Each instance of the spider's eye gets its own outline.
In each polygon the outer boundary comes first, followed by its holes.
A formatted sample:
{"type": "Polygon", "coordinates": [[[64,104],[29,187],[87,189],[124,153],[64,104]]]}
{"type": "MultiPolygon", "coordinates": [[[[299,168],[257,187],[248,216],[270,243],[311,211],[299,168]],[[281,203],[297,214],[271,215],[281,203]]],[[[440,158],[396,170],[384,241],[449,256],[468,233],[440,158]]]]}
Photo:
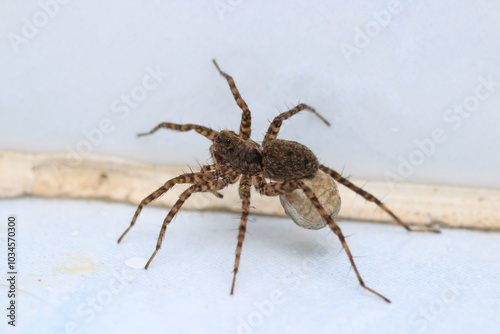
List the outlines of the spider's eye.
{"type": "Polygon", "coordinates": [[[217,141],[215,142],[220,142],[220,135],[217,135],[215,139],[217,141]]]}
{"type": "Polygon", "coordinates": [[[224,143],[229,145],[231,142],[231,140],[230,139],[226,139],[225,141],[226,142],[224,143]]]}

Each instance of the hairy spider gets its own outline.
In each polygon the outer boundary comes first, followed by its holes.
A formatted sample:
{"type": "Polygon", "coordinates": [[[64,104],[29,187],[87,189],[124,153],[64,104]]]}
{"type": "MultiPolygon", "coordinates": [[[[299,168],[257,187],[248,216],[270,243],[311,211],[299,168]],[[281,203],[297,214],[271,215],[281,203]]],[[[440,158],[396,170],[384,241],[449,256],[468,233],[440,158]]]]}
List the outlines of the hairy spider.
{"type": "Polygon", "coordinates": [[[387,298],[365,285],[357,268],[342,231],[334,220],[336,213],[328,212],[318,198],[314,191],[314,186],[308,186],[306,182],[323,172],[369,201],[376,204],[409,231],[425,231],[440,232],[434,229],[414,229],[404,223],[378,199],[355,185],[330,168],[320,164],[310,149],[297,142],[276,139],[283,121],[303,110],[309,110],[328,125],[330,124],[313,108],[305,104],[301,104],[275,117],[269,127],[261,145],[250,139],[251,129],[251,113],[246,103],[241,97],[232,77],[221,70],[214,59],[213,62],[219,72],[227,81],[236,102],[242,111],[242,116],[239,134],[229,130],[216,131],[205,126],[190,124],[161,123],[147,133],[142,133],[137,136],[149,135],[162,128],[184,131],[194,130],[212,141],[210,150],[214,163],[203,166],[199,172],[183,174],[168,181],[162,186],[141,201],[128,227],[118,239],[119,243],[132,227],[144,207],[165,193],[176,184],[193,184],[182,193],[164,220],[155,249],[145,267],[147,269],[160,248],[167,227],[182,205],[195,192],[210,192],[221,198],[218,191],[239,181],[239,195],[242,201],[242,213],[239,229],[231,292],[233,295],[250,207],[250,191],[252,184],[261,195],[271,196],[288,195],[300,188],[305,196],[303,201],[309,201],[324,220],[322,225],[314,227],[300,226],[315,229],[328,225],[338,238],[346,252],[351,264],[362,287],[389,302],[387,298]]]}

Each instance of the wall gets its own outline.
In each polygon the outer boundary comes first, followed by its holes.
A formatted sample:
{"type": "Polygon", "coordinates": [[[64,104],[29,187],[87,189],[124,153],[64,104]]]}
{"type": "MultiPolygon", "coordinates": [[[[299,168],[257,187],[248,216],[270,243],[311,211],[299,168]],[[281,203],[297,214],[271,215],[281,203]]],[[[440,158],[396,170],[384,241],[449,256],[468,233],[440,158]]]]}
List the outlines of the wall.
{"type": "Polygon", "coordinates": [[[196,166],[208,162],[209,141],[194,133],[161,132],[150,137],[136,138],[135,134],[148,130],[161,121],[210,125],[216,129],[238,129],[240,113],[223,78],[219,76],[210,59],[216,58],[222,69],[232,75],[253,113],[253,139],[261,141],[270,119],[300,102],[311,104],[333,124],[329,128],[311,114],[298,115],[285,123],[279,137],[301,142],[313,149],[322,162],[359,178],[499,188],[500,94],[500,4],[488,1],[469,3],[418,1],[297,1],[293,3],[237,0],[197,1],[73,1],[41,0],[0,3],[0,137],[0,149],[34,152],[68,152],[68,164],[78,162],[78,152],[115,155],[148,162],[196,166]]]}

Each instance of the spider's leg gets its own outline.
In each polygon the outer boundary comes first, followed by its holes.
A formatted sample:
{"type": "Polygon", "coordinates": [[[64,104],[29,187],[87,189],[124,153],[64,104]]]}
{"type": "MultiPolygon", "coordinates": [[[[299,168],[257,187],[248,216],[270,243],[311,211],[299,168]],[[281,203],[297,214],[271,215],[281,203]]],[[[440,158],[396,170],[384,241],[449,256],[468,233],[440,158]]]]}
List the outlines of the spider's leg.
{"type": "Polygon", "coordinates": [[[294,189],[301,188],[309,199],[313,204],[331,229],[337,236],[346,252],[360,284],[363,288],[371,292],[390,303],[390,300],[374,290],[366,286],[355,264],[353,257],[347,244],[344,236],[340,228],[332,218],[328,214],[319,201],[312,189],[299,180],[295,181],[275,182],[267,183],[263,177],[254,177],[254,184],[258,191],[268,196],[276,196],[280,194],[290,192],[290,189],[294,189]]]}
{"type": "Polygon", "coordinates": [[[239,224],[238,241],[236,251],[236,255],[234,267],[234,274],[230,294],[233,294],[235,285],[236,275],[238,271],[241,253],[246,230],[246,226],[248,218],[250,206],[250,186],[251,188],[250,176],[244,174],[240,180],[239,195],[242,200],[242,213],[240,225],[239,224]]]}
{"type": "Polygon", "coordinates": [[[204,126],[193,124],[178,124],[172,123],[164,122],[159,124],[150,131],[144,133],[140,133],[136,136],[144,136],[152,134],[161,128],[171,129],[183,132],[193,130],[199,133],[207,138],[212,141],[214,140],[218,133],[218,132],[210,128],[204,126]]]}
{"type": "Polygon", "coordinates": [[[229,178],[224,178],[222,179],[217,179],[195,184],[191,186],[180,195],[179,198],[172,208],[164,220],[158,239],[155,251],[153,253],[148,261],[145,266],[145,269],[147,269],[158,251],[160,249],[165,232],[168,225],[180,209],[185,202],[193,193],[200,192],[205,192],[216,191],[221,189],[227,186],[232,180],[229,178]]]}
{"type": "Polygon", "coordinates": [[[239,135],[244,139],[249,139],[251,134],[251,113],[246,103],[241,96],[238,90],[232,77],[226,73],[221,70],[215,60],[214,58],[212,61],[221,75],[226,79],[228,83],[235,100],[237,104],[243,111],[242,116],[239,135]]]}
{"type": "Polygon", "coordinates": [[[283,121],[303,110],[308,110],[312,112],[317,115],[320,119],[328,125],[331,124],[313,108],[305,104],[299,104],[291,110],[284,112],[274,118],[274,119],[270,125],[263,141],[263,147],[270,140],[276,139],[283,121]]]}
{"type": "MultiPolygon", "coordinates": [[[[219,167],[218,166],[217,164],[212,164],[210,165],[205,165],[201,168],[200,172],[206,172],[215,170],[219,167]]],[[[221,199],[223,198],[223,195],[220,193],[216,191],[212,191],[211,193],[217,197],[221,199]]]]}
{"type": "Polygon", "coordinates": [[[393,218],[395,219],[395,221],[409,231],[422,232],[429,232],[440,233],[439,227],[413,227],[407,224],[402,221],[389,209],[378,199],[374,196],[366,191],[355,185],[335,171],[323,165],[320,165],[320,169],[324,172],[328,174],[335,180],[358,194],[368,201],[372,202],[376,204],[383,210],[393,218]]]}
{"type": "Polygon", "coordinates": [[[205,165],[201,166],[201,167],[200,171],[203,172],[207,172],[216,170],[218,166],[216,165],[218,164],[211,164],[209,165],[205,165]]]}
{"type": "Polygon", "coordinates": [[[189,183],[197,183],[205,181],[213,180],[216,176],[212,173],[208,172],[201,172],[199,173],[189,173],[181,175],[172,179],[168,181],[162,186],[141,201],[141,202],[137,208],[135,213],[129,226],[121,235],[117,242],[119,243],[134,225],[143,207],[147,205],[161,196],[165,193],[176,184],[189,183]]]}
{"type": "Polygon", "coordinates": [[[264,176],[263,172],[253,177],[253,184],[258,192],[263,195],[270,196],[278,196],[282,194],[290,193],[299,188],[298,183],[293,181],[283,182],[273,182],[267,183],[264,176]]]}
{"type": "Polygon", "coordinates": [[[352,266],[357,276],[359,282],[362,287],[380,297],[390,304],[390,300],[385,297],[379,293],[365,285],[357,268],[354,261],[353,257],[347,244],[344,236],[340,228],[337,224],[328,214],[310,187],[300,181],[299,185],[302,189],[306,195],[316,207],[318,211],[326,221],[331,230],[335,233],[339,239],[348,256],[352,266]]]}
{"type": "Polygon", "coordinates": [[[218,198],[221,199],[223,198],[223,195],[220,193],[216,191],[211,191],[212,194],[218,198]]]}

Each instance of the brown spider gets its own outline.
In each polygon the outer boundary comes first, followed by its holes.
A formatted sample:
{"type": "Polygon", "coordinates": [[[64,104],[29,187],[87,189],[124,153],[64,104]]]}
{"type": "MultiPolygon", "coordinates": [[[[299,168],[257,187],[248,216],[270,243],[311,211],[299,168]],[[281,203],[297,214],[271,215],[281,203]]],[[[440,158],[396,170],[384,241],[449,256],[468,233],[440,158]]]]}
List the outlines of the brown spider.
{"type": "Polygon", "coordinates": [[[141,201],[128,228],[122,234],[118,240],[119,243],[135,223],[143,207],[147,205],[165,193],[176,184],[193,184],[182,193],[164,220],[155,249],[145,267],[147,269],[160,248],[167,227],[182,205],[195,192],[210,192],[221,198],[218,191],[239,181],[239,195],[242,201],[242,214],[239,229],[231,291],[233,295],[250,206],[250,191],[252,184],[261,195],[274,196],[289,194],[297,189],[301,189],[323,218],[326,223],[339,239],[348,256],[360,284],[363,288],[390,302],[387,298],[365,285],[356,266],[342,231],[320,202],[313,189],[307,185],[303,181],[314,177],[320,170],[329,175],[334,179],[363,197],[367,200],[375,203],[409,231],[425,231],[440,232],[434,229],[414,229],[404,223],[377,198],[353,184],[332,169],[318,163],[316,156],[305,146],[296,142],[276,139],[283,121],[303,110],[310,110],[328,125],[327,121],[311,107],[305,104],[299,104],[294,108],[275,117],[268,130],[261,145],[250,139],[251,129],[251,113],[246,103],[241,97],[232,77],[221,70],[214,59],[213,61],[218,71],[227,81],[237,105],[243,110],[239,134],[228,130],[216,131],[208,127],[192,124],[161,123],[149,132],[139,134],[138,136],[149,135],[162,128],[184,131],[194,130],[212,141],[210,150],[214,163],[203,166],[199,172],[183,174],[168,181],[162,186],[141,201]],[[272,180],[267,183],[266,178],[272,180]]]}

